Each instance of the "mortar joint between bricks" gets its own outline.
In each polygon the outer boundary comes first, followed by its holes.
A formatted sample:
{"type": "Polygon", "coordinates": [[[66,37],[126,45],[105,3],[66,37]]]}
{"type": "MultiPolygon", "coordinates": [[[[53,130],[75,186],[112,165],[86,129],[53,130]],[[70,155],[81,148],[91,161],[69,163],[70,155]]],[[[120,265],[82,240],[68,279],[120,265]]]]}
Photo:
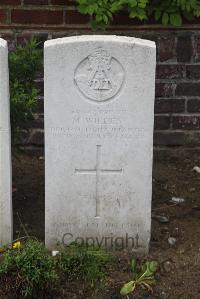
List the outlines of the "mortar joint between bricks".
{"type": "Polygon", "coordinates": [[[38,11],[55,11],[55,12],[59,11],[63,11],[63,9],[64,8],[60,7],[55,8],[55,6],[51,6],[45,5],[47,6],[41,5],[21,5],[23,6],[12,7],[12,10],[29,11],[33,11],[31,10],[38,11]]]}

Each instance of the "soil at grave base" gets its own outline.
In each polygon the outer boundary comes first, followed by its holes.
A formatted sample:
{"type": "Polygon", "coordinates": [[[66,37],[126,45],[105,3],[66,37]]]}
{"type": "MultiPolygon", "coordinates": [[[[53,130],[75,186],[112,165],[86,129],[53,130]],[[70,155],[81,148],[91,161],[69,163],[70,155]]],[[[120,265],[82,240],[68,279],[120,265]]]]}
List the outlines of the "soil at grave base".
{"type": "MultiPolygon", "coordinates": [[[[156,298],[163,299],[167,298],[196,299],[200,299],[200,285],[199,281],[200,277],[200,175],[192,170],[195,165],[200,166],[200,157],[199,152],[190,151],[170,150],[172,151],[155,152],[154,159],[153,184],[153,201],[152,212],[154,216],[165,216],[169,217],[169,223],[161,223],[157,220],[153,219],[152,224],[152,237],[149,258],[159,260],[160,268],[157,274],[157,282],[154,288],[154,293],[150,294],[143,290],[137,290],[134,294],[129,296],[129,298],[156,298]],[[170,200],[173,196],[177,197],[181,197],[185,199],[184,203],[175,206],[170,200]],[[168,245],[168,237],[176,237],[176,244],[173,246],[168,245]]],[[[31,235],[35,236],[42,240],[44,239],[44,158],[37,156],[24,155],[14,160],[13,177],[14,221],[15,237],[21,229],[20,222],[24,224],[31,235]]],[[[62,282],[60,287],[65,289],[66,296],[54,295],[47,297],[59,299],[65,298],[100,299],[116,299],[121,298],[119,294],[120,288],[124,282],[131,280],[130,265],[130,255],[125,252],[117,254],[117,262],[108,269],[108,276],[105,286],[101,289],[98,284],[98,295],[80,281],[71,283],[62,282]]]]}

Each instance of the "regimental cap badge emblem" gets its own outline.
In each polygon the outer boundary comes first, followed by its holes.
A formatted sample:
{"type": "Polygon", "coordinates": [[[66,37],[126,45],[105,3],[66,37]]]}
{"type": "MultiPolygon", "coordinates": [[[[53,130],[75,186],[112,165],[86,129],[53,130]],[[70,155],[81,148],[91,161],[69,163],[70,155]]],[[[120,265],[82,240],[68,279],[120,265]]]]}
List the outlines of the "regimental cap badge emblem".
{"type": "Polygon", "coordinates": [[[84,96],[90,100],[97,102],[104,102],[109,100],[113,98],[119,92],[122,87],[124,81],[125,73],[123,68],[119,61],[113,57],[104,49],[99,48],[79,63],[75,71],[74,79],[77,86],[80,91],[84,96]]]}

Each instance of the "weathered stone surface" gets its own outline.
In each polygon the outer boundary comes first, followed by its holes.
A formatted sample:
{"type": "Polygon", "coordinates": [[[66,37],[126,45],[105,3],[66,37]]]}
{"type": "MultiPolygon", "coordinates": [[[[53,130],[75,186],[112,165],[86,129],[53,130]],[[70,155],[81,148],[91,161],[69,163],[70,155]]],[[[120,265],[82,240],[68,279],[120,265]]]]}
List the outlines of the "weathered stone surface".
{"type": "Polygon", "coordinates": [[[99,245],[107,247],[123,248],[130,247],[135,251],[147,253],[150,239],[151,221],[152,162],[153,131],[155,84],[156,48],[154,42],[127,37],[107,36],[80,36],[53,40],[45,43],[45,134],[46,164],[46,245],[50,248],[55,248],[58,242],[65,244],[76,241],[99,245]]]}
{"type": "Polygon", "coordinates": [[[9,91],[8,68],[8,57],[7,42],[0,38],[0,246],[7,243],[11,242],[12,238],[12,198],[11,194],[12,190],[11,185],[11,158],[10,135],[10,122],[9,99],[9,91]]]}

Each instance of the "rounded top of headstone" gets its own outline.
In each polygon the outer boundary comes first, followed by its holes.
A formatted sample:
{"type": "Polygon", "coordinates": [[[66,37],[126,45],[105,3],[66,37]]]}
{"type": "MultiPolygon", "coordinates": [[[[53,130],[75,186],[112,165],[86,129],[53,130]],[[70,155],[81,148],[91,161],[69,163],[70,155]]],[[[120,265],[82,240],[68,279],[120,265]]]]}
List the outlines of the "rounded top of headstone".
{"type": "Polygon", "coordinates": [[[57,45],[63,45],[69,43],[91,42],[114,42],[131,44],[135,44],[144,47],[150,47],[154,48],[156,47],[155,42],[148,40],[131,37],[126,36],[106,35],[81,35],[79,36],[74,36],[61,38],[49,40],[45,42],[44,47],[49,47],[57,45]]]}
{"type": "Polygon", "coordinates": [[[3,40],[5,39],[0,38],[0,47],[6,48],[7,46],[7,41],[3,40]]]}

